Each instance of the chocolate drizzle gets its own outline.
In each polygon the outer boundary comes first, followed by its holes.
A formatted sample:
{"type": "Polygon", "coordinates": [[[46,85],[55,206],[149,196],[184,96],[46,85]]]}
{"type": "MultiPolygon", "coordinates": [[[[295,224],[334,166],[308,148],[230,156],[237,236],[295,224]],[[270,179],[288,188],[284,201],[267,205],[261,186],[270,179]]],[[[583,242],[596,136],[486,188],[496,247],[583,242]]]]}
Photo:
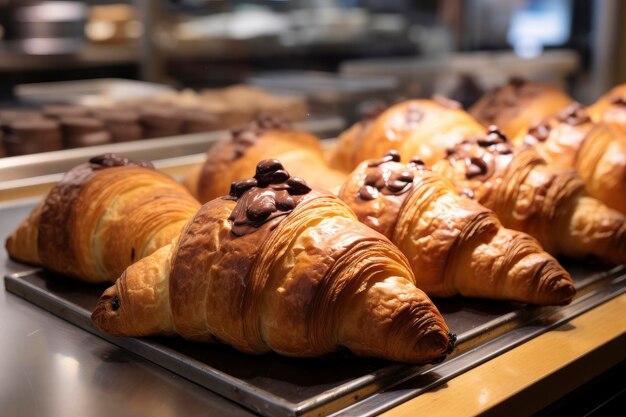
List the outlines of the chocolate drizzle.
{"type": "Polygon", "coordinates": [[[490,126],[486,135],[482,137],[477,137],[466,139],[454,147],[447,149],[447,158],[452,164],[459,160],[465,161],[466,169],[466,178],[469,179],[480,177],[484,179],[491,177],[495,170],[495,156],[511,154],[514,149],[513,144],[507,140],[506,136],[494,126],[490,126]]]}
{"type": "Polygon", "coordinates": [[[583,106],[579,103],[574,103],[569,106],[557,114],[556,119],[561,122],[569,124],[573,126],[577,126],[591,121],[590,117],[583,106]]]}
{"type": "Polygon", "coordinates": [[[291,177],[278,160],[274,159],[262,160],[257,165],[255,177],[237,181],[232,183],[229,195],[226,199],[238,201],[229,218],[232,223],[231,233],[237,236],[242,236],[253,232],[264,224],[287,215],[298,205],[304,195],[310,192],[311,188],[307,185],[305,181],[297,177],[291,177]]]}
{"type": "MultiPolygon", "coordinates": [[[[367,168],[376,168],[368,172],[363,184],[358,191],[358,196],[364,200],[373,200],[377,198],[382,194],[387,195],[400,195],[409,191],[412,187],[415,176],[413,172],[409,170],[405,170],[398,172],[383,168],[383,164],[390,162],[400,162],[400,156],[397,151],[391,150],[386,153],[382,159],[375,161],[370,161],[367,168]]],[[[416,166],[419,169],[426,169],[424,162],[418,158],[414,158],[408,163],[416,166]]]]}
{"type": "Polygon", "coordinates": [[[615,96],[610,100],[610,102],[611,104],[621,106],[626,106],[626,97],[619,95],[615,96]]]}
{"type": "Polygon", "coordinates": [[[126,166],[137,166],[147,168],[154,169],[154,165],[148,161],[140,161],[134,160],[111,153],[108,153],[93,157],[88,161],[91,165],[92,169],[100,169],[113,167],[126,166]]]}
{"type": "Polygon", "coordinates": [[[537,143],[546,141],[548,138],[552,129],[549,123],[543,122],[536,125],[532,126],[529,130],[527,134],[524,138],[524,143],[528,145],[534,145],[537,143]]]}
{"type": "Polygon", "coordinates": [[[290,124],[283,120],[270,115],[260,115],[257,119],[231,131],[231,139],[233,144],[234,150],[233,160],[242,157],[248,148],[256,143],[257,139],[266,131],[271,129],[286,130],[291,128],[290,124]]]}

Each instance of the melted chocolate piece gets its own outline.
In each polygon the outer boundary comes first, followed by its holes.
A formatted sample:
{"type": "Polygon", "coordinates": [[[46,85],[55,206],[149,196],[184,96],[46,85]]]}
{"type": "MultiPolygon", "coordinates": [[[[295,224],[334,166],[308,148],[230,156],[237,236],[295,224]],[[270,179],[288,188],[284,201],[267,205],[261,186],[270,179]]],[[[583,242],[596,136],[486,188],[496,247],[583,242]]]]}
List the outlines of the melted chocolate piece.
{"type": "Polygon", "coordinates": [[[147,168],[154,169],[154,165],[148,161],[141,161],[131,160],[128,158],[117,155],[112,153],[108,153],[93,157],[89,161],[92,165],[92,169],[98,169],[121,166],[137,166],[147,168]]]}
{"type": "Polygon", "coordinates": [[[544,122],[531,127],[528,132],[524,139],[525,144],[533,145],[539,142],[543,142],[547,140],[550,134],[551,128],[549,124],[544,122]]]}
{"type": "Polygon", "coordinates": [[[253,232],[265,223],[275,219],[279,222],[281,217],[290,213],[298,204],[304,195],[311,191],[305,181],[297,177],[291,177],[278,160],[271,159],[262,161],[257,164],[255,177],[238,181],[231,183],[230,195],[225,198],[238,201],[229,218],[232,223],[231,233],[237,236],[241,236],[253,232]]]}
{"type": "Polygon", "coordinates": [[[611,99],[610,103],[614,105],[622,106],[626,106],[626,97],[622,96],[616,96],[611,99]]]}
{"type": "Polygon", "coordinates": [[[587,113],[583,106],[579,103],[574,103],[557,114],[556,119],[561,122],[569,124],[573,126],[577,126],[591,121],[590,117],[587,113]]]}
{"type": "Polygon", "coordinates": [[[110,301],[112,310],[115,311],[119,309],[120,307],[119,299],[118,296],[114,296],[110,301]]]}
{"type": "MultiPolygon", "coordinates": [[[[385,195],[399,195],[407,192],[412,188],[414,179],[414,173],[410,171],[391,172],[388,175],[382,167],[383,164],[389,162],[400,162],[400,156],[397,151],[393,150],[386,153],[384,157],[380,160],[368,163],[368,168],[376,168],[368,173],[364,181],[364,185],[358,190],[358,196],[364,200],[372,200],[378,198],[381,193],[385,195]]],[[[411,164],[415,164],[419,166],[425,165],[418,157],[411,160],[411,164]]]]}
{"type": "Polygon", "coordinates": [[[368,162],[368,167],[376,167],[387,162],[400,162],[401,158],[400,153],[396,150],[391,150],[387,152],[386,152],[383,157],[382,159],[368,162]]]}
{"type": "Polygon", "coordinates": [[[248,148],[256,143],[257,139],[266,131],[271,129],[286,130],[291,128],[290,124],[283,120],[269,115],[260,115],[257,119],[231,131],[231,136],[234,148],[234,154],[232,159],[236,159],[244,155],[247,149],[248,148]]]}
{"type": "Polygon", "coordinates": [[[420,169],[426,169],[426,165],[424,161],[421,158],[417,157],[413,157],[409,162],[409,164],[411,164],[415,165],[420,169]]]}
{"type": "Polygon", "coordinates": [[[469,179],[480,177],[483,179],[489,178],[495,170],[495,155],[504,155],[511,154],[514,149],[513,144],[508,141],[505,135],[494,126],[490,126],[487,135],[480,137],[468,138],[454,147],[446,150],[448,160],[452,163],[458,160],[463,160],[466,166],[466,178],[469,179]],[[476,145],[480,149],[475,149],[476,145]]]}

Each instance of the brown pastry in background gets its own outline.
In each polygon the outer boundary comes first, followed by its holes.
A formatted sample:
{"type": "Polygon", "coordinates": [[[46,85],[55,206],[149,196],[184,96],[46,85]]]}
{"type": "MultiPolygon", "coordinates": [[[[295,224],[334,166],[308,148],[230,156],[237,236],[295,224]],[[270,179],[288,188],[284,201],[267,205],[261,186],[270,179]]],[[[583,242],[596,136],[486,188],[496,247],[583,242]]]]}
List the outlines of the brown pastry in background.
{"type": "Polygon", "coordinates": [[[53,120],[41,118],[22,118],[7,124],[5,135],[3,142],[7,152],[10,155],[22,155],[34,153],[53,151],[62,149],[62,144],[61,133],[59,127],[59,123],[53,120]]]}
{"type": "Polygon", "coordinates": [[[182,133],[198,133],[216,130],[216,126],[218,125],[218,116],[201,109],[181,109],[180,113],[182,120],[182,133]]]}
{"type": "Polygon", "coordinates": [[[102,110],[97,112],[93,112],[94,116],[103,122],[104,125],[111,135],[113,142],[124,142],[142,139],[143,137],[143,130],[139,121],[139,115],[136,113],[131,111],[111,110],[102,110]]]}
{"type": "Polygon", "coordinates": [[[65,147],[70,148],[91,146],[107,144],[112,142],[112,135],[106,130],[102,121],[92,117],[69,117],[61,119],[61,124],[63,135],[63,139],[65,147]]]}
{"type": "Polygon", "coordinates": [[[89,115],[89,109],[83,106],[69,105],[49,105],[43,107],[42,110],[44,116],[56,119],[60,119],[70,117],[84,117],[89,115]]]}
{"type": "Polygon", "coordinates": [[[146,106],[141,108],[139,118],[140,123],[143,129],[145,139],[179,135],[181,131],[182,123],[182,119],[175,108],[164,106],[146,106]]]}

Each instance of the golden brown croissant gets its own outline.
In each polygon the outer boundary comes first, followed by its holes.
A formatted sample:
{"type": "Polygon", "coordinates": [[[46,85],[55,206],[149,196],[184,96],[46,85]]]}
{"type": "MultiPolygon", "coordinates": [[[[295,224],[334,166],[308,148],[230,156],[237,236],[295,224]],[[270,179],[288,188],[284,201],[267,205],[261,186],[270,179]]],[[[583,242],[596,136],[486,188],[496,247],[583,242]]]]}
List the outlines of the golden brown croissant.
{"type": "Polygon", "coordinates": [[[312,185],[331,190],[340,186],[345,178],[344,174],[329,168],[324,159],[319,139],[310,133],[290,129],[287,124],[270,117],[262,117],[233,131],[231,136],[223,139],[208,150],[205,163],[192,170],[184,181],[185,186],[203,203],[228,193],[231,182],[248,177],[253,174],[257,162],[264,159],[279,158],[290,172],[297,176],[307,176],[312,185]]]}
{"type": "Polygon", "coordinates": [[[626,217],[598,200],[586,195],[583,182],[573,169],[563,169],[550,166],[530,148],[516,150],[501,132],[491,127],[487,135],[468,139],[450,150],[447,158],[434,165],[434,170],[452,181],[459,191],[472,195],[475,200],[495,211],[504,226],[513,229],[523,231],[536,238],[547,251],[554,255],[562,254],[571,257],[580,257],[591,255],[616,263],[626,263],[626,217]]]}
{"type": "Polygon", "coordinates": [[[553,257],[543,251],[536,240],[524,233],[503,228],[493,212],[468,198],[459,196],[451,183],[439,175],[427,169],[422,161],[416,158],[407,164],[401,164],[399,153],[390,150],[382,160],[372,160],[361,163],[349,177],[339,195],[354,211],[362,222],[385,235],[406,255],[418,281],[417,285],[431,296],[446,297],[456,295],[510,300],[538,304],[567,304],[576,293],[571,278],[553,257]]]}
{"type": "Polygon", "coordinates": [[[34,264],[39,264],[50,270],[82,280],[95,283],[115,280],[129,265],[171,242],[201,205],[183,187],[170,177],[153,169],[150,163],[133,161],[111,154],[91,158],[90,162],[80,165],[67,172],[57,184],[6,241],[6,248],[12,258],[34,264]]]}
{"type": "Polygon", "coordinates": [[[580,104],[574,103],[552,117],[547,118],[535,125],[513,140],[516,145],[531,145],[548,164],[556,167],[575,168],[585,183],[589,195],[626,214],[626,196],[624,189],[626,182],[626,136],[609,123],[593,123],[588,113],[580,104]]]}
{"type": "Polygon", "coordinates": [[[443,158],[447,148],[453,146],[465,137],[484,133],[485,129],[467,113],[463,111],[459,103],[443,98],[432,100],[410,100],[398,103],[377,114],[370,115],[341,134],[338,141],[329,152],[328,158],[331,167],[350,173],[361,161],[378,158],[387,151],[397,150],[405,161],[418,154],[426,164],[431,164],[443,158]]]}
{"type": "Polygon", "coordinates": [[[613,88],[600,98],[592,105],[587,109],[591,117],[594,122],[605,122],[613,125],[624,133],[626,133],[626,83],[613,88]]]}
{"type": "Polygon", "coordinates": [[[567,94],[557,87],[534,82],[530,82],[519,78],[513,78],[508,84],[494,89],[488,92],[476,103],[470,109],[470,114],[479,122],[485,126],[496,125],[506,135],[511,138],[515,137],[526,132],[530,126],[540,123],[544,118],[551,116],[570,105],[573,101],[567,94]]]}
{"type": "Polygon", "coordinates": [[[277,160],[265,160],[258,164],[255,177],[233,183],[230,196],[216,199],[204,205],[187,225],[176,242],[129,267],[112,287],[105,291],[92,315],[95,325],[113,335],[137,336],[178,334],[189,340],[210,341],[216,338],[244,352],[255,354],[274,351],[284,355],[303,357],[323,355],[344,346],[359,355],[414,362],[428,362],[446,353],[452,340],[443,318],[427,296],[415,286],[415,280],[405,257],[388,239],[360,223],[346,204],[329,193],[310,189],[303,180],[289,175],[277,160]]]}

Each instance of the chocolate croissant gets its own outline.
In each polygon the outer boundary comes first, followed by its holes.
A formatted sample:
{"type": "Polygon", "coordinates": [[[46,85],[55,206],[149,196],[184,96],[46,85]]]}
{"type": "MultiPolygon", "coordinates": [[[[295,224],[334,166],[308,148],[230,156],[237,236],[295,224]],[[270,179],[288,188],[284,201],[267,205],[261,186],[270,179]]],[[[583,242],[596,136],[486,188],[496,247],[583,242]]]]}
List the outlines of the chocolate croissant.
{"type": "Polygon", "coordinates": [[[90,162],[80,165],[67,172],[6,241],[6,247],[10,256],[17,260],[42,266],[55,272],[93,283],[113,281],[131,264],[169,243],[178,235],[185,224],[201,206],[183,187],[170,177],[155,170],[149,162],[137,162],[111,154],[91,158],[90,162]]]}
{"type": "Polygon", "coordinates": [[[378,158],[387,151],[397,150],[405,161],[418,154],[426,164],[431,164],[443,158],[447,148],[453,146],[465,137],[484,133],[485,129],[467,113],[463,111],[460,104],[454,101],[442,98],[431,100],[410,100],[398,103],[381,112],[369,115],[339,136],[339,140],[330,150],[328,156],[329,164],[334,168],[350,173],[361,161],[378,158]]]}
{"type": "Polygon", "coordinates": [[[552,116],[572,104],[573,100],[567,94],[557,87],[534,82],[530,82],[520,78],[512,78],[508,84],[490,90],[469,109],[470,114],[479,122],[485,126],[496,125],[508,138],[513,138],[525,133],[530,126],[540,123],[547,117],[552,116]]]}
{"type": "Polygon", "coordinates": [[[277,160],[266,160],[259,163],[254,177],[233,183],[229,195],[206,203],[188,224],[174,243],[131,265],[101,297],[92,316],[95,325],[109,334],[123,336],[178,335],[190,340],[208,342],[217,339],[247,353],[260,354],[271,351],[287,356],[306,357],[324,355],[344,346],[358,355],[421,363],[438,359],[448,351],[453,340],[441,315],[426,295],[415,286],[415,280],[405,257],[388,239],[360,223],[346,204],[329,193],[310,189],[303,180],[289,175],[277,160]]]}
{"type": "Polygon", "coordinates": [[[539,155],[549,164],[556,167],[575,168],[585,184],[589,195],[626,214],[626,196],[624,189],[626,182],[626,136],[616,128],[616,125],[604,122],[593,123],[589,114],[580,104],[574,103],[555,115],[545,119],[540,123],[532,126],[523,134],[512,140],[517,146],[532,145],[539,155]]]}
{"type": "Polygon", "coordinates": [[[457,295],[510,300],[534,304],[557,305],[569,303],[576,293],[570,276],[553,257],[543,251],[538,242],[527,234],[502,227],[494,212],[466,197],[460,196],[450,182],[428,169],[420,159],[414,158],[407,164],[400,163],[400,154],[391,150],[382,160],[372,160],[361,163],[344,184],[339,195],[355,212],[360,221],[385,235],[406,255],[417,280],[417,285],[431,296],[446,297],[457,295]]]}
{"type": "Polygon", "coordinates": [[[449,150],[447,158],[434,165],[433,169],[452,181],[459,191],[473,196],[475,200],[493,210],[505,227],[526,232],[537,239],[545,250],[556,256],[560,254],[570,257],[581,257],[592,255],[614,263],[626,263],[626,217],[621,213],[608,207],[600,201],[587,195],[583,182],[573,169],[563,169],[550,166],[531,148],[516,149],[503,133],[491,127],[487,135],[471,138],[449,150]]]}
{"type": "Polygon", "coordinates": [[[325,161],[319,139],[310,133],[291,129],[288,124],[271,117],[262,117],[232,131],[230,137],[225,138],[214,145],[208,150],[205,162],[192,170],[184,180],[184,185],[203,203],[228,193],[231,182],[248,177],[253,174],[257,162],[264,159],[279,158],[294,175],[306,176],[313,185],[331,190],[340,186],[345,178],[344,174],[329,168],[325,161]]]}

